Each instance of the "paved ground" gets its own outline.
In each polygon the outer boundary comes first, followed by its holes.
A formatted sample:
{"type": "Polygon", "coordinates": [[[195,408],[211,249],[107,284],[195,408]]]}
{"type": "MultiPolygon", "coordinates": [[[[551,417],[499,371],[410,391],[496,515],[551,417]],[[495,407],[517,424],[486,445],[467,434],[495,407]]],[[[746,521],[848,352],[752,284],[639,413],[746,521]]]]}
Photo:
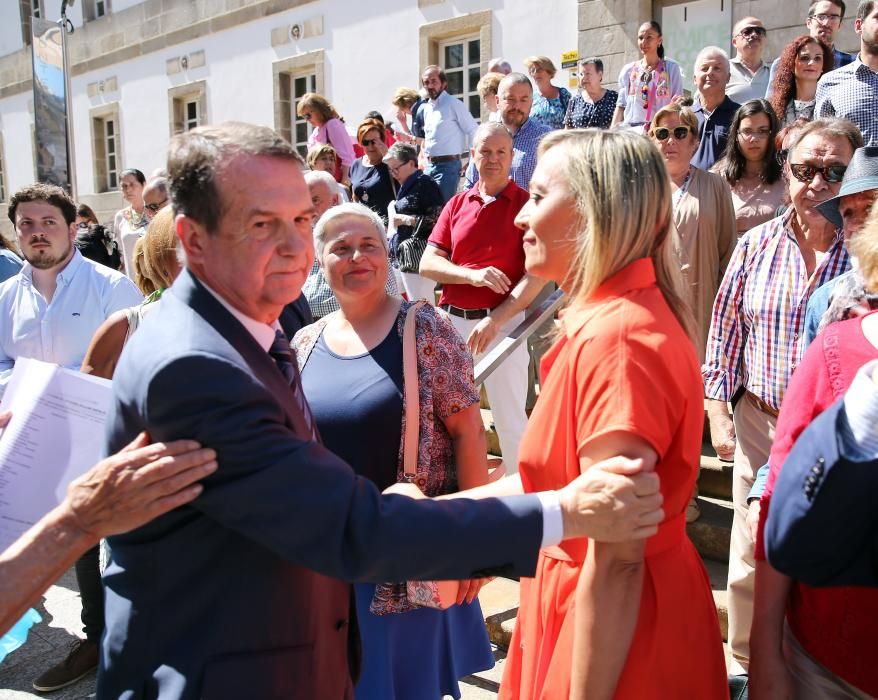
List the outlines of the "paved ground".
{"type": "MultiPolygon", "coordinates": [[[[68,688],[52,693],[36,693],[32,688],[31,682],[41,672],[64,657],[68,646],[81,631],[79,596],[72,568],[58,583],[47,591],[42,604],[37,608],[44,621],[31,628],[27,643],[7,657],[0,665],[0,700],[33,700],[39,698],[49,698],[53,700],[82,700],[95,697],[93,675],[68,688]]],[[[505,656],[501,650],[495,654],[499,662],[491,671],[466,678],[461,682],[462,700],[494,700],[497,694],[505,656]]]]}

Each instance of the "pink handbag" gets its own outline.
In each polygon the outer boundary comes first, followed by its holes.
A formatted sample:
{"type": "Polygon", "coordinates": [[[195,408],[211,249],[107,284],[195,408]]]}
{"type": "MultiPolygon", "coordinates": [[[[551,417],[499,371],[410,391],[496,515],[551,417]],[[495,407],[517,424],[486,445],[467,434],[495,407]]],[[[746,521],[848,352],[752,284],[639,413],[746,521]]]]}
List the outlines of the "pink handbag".
{"type": "MultiPolygon", "coordinates": [[[[415,333],[415,316],[424,301],[412,305],[407,311],[403,331],[403,351],[404,397],[406,416],[406,427],[403,439],[403,474],[406,481],[412,483],[416,481],[419,432],[419,408],[420,404],[418,386],[416,342],[415,333]]],[[[455,604],[460,584],[455,579],[447,581],[410,581],[406,583],[408,601],[414,606],[441,609],[446,609],[455,604]]]]}

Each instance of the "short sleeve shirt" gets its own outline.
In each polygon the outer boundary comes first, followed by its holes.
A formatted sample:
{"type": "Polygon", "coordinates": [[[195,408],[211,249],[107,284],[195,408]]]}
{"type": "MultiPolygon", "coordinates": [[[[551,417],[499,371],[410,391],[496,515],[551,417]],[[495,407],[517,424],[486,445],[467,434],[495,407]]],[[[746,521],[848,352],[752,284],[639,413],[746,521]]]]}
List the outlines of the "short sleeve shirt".
{"type": "MultiPolygon", "coordinates": [[[[429,244],[447,253],[451,262],[464,268],[477,269],[493,266],[503,271],[514,286],[524,275],[523,231],[514,225],[515,217],[527,201],[528,193],[511,181],[495,199],[485,201],[476,187],[455,195],[445,206],[429,238],[429,244]]],[[[466,309],[494,308],[504,301],[507,295],[497,293],[486,287],[476,287],[464,284],[444,284],[439,304],[449,304],[466,309]]]]}

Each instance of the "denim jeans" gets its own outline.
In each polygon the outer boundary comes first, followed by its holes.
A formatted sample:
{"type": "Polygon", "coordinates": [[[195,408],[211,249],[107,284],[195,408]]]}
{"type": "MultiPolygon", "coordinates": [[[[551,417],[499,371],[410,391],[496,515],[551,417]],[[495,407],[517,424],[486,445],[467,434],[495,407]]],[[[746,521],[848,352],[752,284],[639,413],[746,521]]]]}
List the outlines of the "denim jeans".
{"type": "Polygon", "coordinates": [[[457,191],[460,180],[461,161],[458,159],[449,161],[445,161],[437,163],[428,162],[424,172],[436,182],[439,187],[443,197],[443,201],[446,202],[452,198],[457,191]]]}

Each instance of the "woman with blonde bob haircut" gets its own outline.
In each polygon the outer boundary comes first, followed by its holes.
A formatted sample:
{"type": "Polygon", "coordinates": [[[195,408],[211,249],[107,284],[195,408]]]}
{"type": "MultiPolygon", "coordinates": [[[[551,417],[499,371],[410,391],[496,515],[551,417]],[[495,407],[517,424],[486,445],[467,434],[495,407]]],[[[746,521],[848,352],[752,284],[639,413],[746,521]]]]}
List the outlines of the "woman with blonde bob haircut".
{"type": "Polygon", "coordinates": [[[548,134],[540,144],[538,164],[530,184],[531,198],[515,220],[523,230],[527,272],[558,283],[570,296],[556,341],[542,361],[542,390],[520,447],[520,474],[478,490],[485,495],[518,485],[525,493],[560,488],[597,463],[615,459],[622,473],[655,472],[659,477],[665,515],[653,537],[655,522],[643,523],[642,538],[620,543],[572,540],[541,550],[535,577],[521,581],[521,604],[499,696],[500,700],[550,698],[608,700],[680,697],[716,700],[729,697],[721,638],[709,583],[700,558],[685,533],[685,509],[698,472],[703,415],[700,374],[692,338],[692,321],[671,244],[671,192],[661,155],[649,141],[631,132],[571,130],[548,134]]]}

